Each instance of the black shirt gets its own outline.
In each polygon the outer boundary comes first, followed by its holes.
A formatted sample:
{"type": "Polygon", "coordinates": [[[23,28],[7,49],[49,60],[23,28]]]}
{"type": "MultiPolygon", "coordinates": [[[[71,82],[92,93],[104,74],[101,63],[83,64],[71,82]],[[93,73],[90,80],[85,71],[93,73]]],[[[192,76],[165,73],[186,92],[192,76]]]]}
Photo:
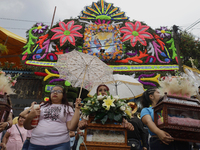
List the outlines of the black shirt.
{"type": "Polygon", "coordinates": [[[130,118],[132,119],[128,120],[134,127],[134,131],[127,131],[127,138],[129,139],[133,138],[138,140],[138,141],[142,140],[143,146],[143,147],[147,147],[147,138],[146,140],[147,135],[145,134],[147,134],[144,129],[144,127],[140,119],[136,117],[133,117],[135,118],[130,118]]]}

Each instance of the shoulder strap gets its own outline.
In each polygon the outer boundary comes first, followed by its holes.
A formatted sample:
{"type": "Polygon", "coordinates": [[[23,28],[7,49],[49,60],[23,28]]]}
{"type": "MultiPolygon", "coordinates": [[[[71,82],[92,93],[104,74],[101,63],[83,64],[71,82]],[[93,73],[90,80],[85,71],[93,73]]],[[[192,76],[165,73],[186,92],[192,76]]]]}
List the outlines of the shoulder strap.
{"type": "Polygon", "coordinates": [[[17,125],[15,123],[15,125],[19,132],[22,140],[22,144],[23,142],[23,140],[22,135],[17,125]]]}

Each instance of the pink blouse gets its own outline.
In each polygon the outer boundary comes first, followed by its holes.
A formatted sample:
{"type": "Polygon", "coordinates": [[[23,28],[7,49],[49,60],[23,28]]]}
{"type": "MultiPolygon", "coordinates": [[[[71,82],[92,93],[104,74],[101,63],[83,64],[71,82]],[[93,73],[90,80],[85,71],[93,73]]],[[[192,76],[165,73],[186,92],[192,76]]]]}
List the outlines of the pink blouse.
{"type": "Polygon", "coordinates": [[[16,124],[18,127],[21,133],[23,140],[23,142],[22,141],[20,134],[16,126],[14,125],[13,124],[11,128],[6,131],[11,134],[9,135],[11,136],[9,136],[7,144],[6,143],[7,150],[21,150],[23,146],[23,144],[24,140],[25,142],[27,134],[27,130],[23,127],[20,127],[16,124]]]}

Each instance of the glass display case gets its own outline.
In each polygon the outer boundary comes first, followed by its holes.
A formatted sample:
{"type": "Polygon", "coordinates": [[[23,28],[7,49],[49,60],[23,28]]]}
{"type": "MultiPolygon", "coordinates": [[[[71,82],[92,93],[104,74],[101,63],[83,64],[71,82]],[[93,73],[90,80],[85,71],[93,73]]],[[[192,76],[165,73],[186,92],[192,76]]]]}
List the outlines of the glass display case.
{"type": "Polygon", "coordinates": [[[164,130],[177,140],[181,141],[200,142],[200,104],[199,100],[195,99],[185,98],[187,97],[181,97],[169,95],[166,94],[161,102],[154,107],[154,121],[157,126],[161,129],[164,130]]]}

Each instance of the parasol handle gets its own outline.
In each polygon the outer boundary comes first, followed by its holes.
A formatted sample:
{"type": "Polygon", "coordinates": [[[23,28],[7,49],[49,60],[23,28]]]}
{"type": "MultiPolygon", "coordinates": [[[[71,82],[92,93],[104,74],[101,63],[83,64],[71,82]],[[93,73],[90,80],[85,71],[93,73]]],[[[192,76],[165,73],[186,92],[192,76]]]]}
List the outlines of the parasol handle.
{"type": "Polygon", "coordinates": [[[85,77],[85,76],[87,69],[88,65],[86,65],[86,66],[83,79],[82,82],[81,88],[79,93],[79,97],[77,98],[80,98],[82,91],[83,84],[85,77]]]}

